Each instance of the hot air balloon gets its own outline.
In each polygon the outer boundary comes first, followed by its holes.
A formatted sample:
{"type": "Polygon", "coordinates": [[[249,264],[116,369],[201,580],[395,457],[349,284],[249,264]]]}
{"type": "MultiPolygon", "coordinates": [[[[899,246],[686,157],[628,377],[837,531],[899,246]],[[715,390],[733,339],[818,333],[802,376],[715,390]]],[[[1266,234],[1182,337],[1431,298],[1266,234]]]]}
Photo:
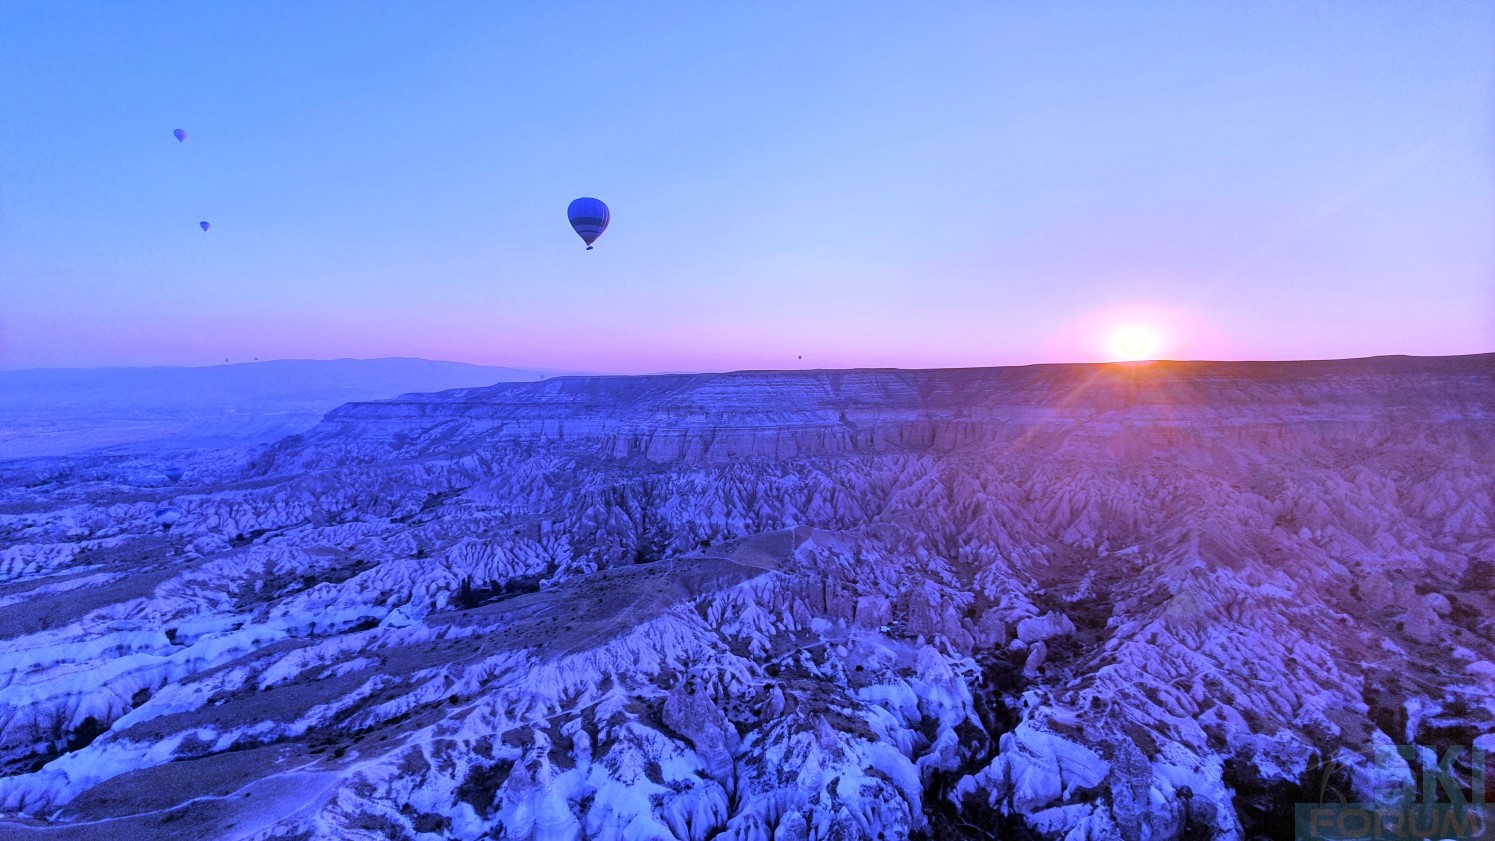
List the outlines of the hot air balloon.
{"type": "Polygon", "coordinates": [[[208,221],[203,221],[199,223],[203,231],[206,232],[210,229],[211,225],[208,221]]]}
{"type": "Polygon", "coordinates": [[[179,142],[184,142],[187,137],[187,133],[185,130],[178,128],[173,131],[173,134],[179,142]]]}
{"type": "Polygon", "coordinates": [[[606,204],[595,198],[582,197],[572,201],[568,208],[568,218],[573,228],[587,245],[587,250],[592,250],[594,241],[604,232],[610,222],[610,213],[606,204]]]}
{"type": "Polygon", "coordinates": [[[170,506],[159,508],[154,512],[154,520],[165,529],[169,529],[175,523],[180,520],[183,514],[180,509],[170,506]]]}
{"type": "Polygon", "coordinates": [[[184,475],[182,468],[176,467],[169,467],[163,470],[163,474],[169,481],[174,483],[179,481],[184,475]]]}

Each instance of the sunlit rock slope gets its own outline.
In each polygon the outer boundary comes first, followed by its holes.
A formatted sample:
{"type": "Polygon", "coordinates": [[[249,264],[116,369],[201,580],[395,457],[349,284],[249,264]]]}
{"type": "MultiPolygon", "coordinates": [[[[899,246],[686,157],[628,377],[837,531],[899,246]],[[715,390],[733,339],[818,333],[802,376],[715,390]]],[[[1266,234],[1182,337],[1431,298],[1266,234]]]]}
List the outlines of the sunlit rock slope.
{"type": "Polygon", "coordinates": [[[1335,786],[1368,787],[1375,744],[1495,745],[1495,355],[1289,363],[1165,363],[929,371],[759,372],[626,378],[565,378],[342,406],[311,431],[258,450],[206,452],[168,464],[140,456],[0,463],[0,771],[0,838],[808,839],[909,838],[1227,839],[1290,836],[1293,802],[1316,799],[1332,765],[1335,786]],[[166,505],[183,515],[167,529],[152,515],[166,505]]]}

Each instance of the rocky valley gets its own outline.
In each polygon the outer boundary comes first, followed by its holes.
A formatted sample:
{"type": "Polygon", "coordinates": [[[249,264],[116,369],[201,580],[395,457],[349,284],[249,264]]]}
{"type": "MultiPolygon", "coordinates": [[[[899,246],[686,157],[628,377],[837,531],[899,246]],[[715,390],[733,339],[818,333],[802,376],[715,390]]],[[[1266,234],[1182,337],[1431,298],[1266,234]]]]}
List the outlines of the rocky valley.
{"type": "MultiPolygon", "coordinates": [[[[796,839],[1235,839],[1292,837],[1294,805],[1413,779],[1415,769],[1373,760],[1377,746],[1495,747],[1495,355],[1304,362],[1051,365],[999,369],[814,371],[548,379],[342,405],[308,432],[256,447],[0,461],[0,838],[563,839],[777,841],[796,839]]],[[[1451,769],[1464,782],[1480,779],[1471,751],[1451,769]]]]}

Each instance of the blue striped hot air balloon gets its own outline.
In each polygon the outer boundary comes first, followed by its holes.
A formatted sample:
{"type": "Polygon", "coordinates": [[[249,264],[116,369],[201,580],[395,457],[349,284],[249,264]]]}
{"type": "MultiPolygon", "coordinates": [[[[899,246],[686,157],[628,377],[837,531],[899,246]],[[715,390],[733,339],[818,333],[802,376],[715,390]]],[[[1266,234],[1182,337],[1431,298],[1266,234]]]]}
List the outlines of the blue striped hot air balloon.
{"type": "Polygon", "coordinates": [[[568,218],[573,228],[587,245],[587,250],[591,250],[595,241],[606,229],[610,220],[610,213],[606,204],[595,198],[583,197],[572,201],[568,208],[568,218]]]}

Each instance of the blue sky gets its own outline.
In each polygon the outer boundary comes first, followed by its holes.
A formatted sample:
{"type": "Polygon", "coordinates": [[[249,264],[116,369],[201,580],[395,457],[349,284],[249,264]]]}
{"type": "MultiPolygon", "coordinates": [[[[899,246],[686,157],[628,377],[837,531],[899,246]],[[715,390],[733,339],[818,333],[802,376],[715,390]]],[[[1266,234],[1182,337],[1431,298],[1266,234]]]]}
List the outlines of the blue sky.
{"type": "Polygon", "coordinates": [[[1111,358],[1118,331],[1144,330],[1156,355],[1184,358],[1290,358],[1495,351],[1495,6],[1484,2],[924,4],[72,3],[7,3],[0,54],[0,367],[207,364],[227,359],[404,355],[597,371],[1012,364],[1111,358]],[[610,203],[614,224],[590,253],[564,223],[566,203],[585,194],[610,203]]]}

